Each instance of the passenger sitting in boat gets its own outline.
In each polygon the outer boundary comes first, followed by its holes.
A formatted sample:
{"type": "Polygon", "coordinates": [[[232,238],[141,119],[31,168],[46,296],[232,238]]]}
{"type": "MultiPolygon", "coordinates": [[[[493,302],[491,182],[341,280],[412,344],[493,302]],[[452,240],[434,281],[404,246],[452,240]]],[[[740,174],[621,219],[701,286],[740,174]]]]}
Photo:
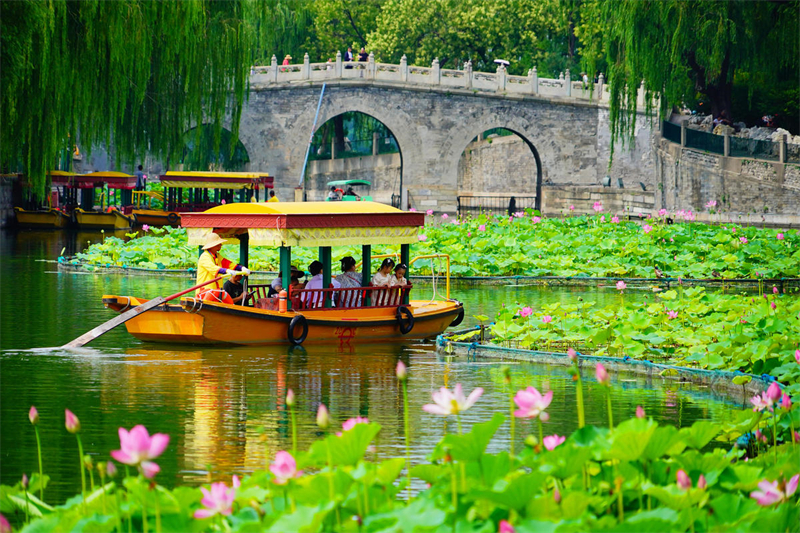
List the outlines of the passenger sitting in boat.
{"type": "MultiPolygon", "coordinates": [[[[382,263],[377,273],[372,277],[372,285],[378,287],[391,287],[391,275],[392,270],[395,265],[394,261],[390,258],[385,258],[382,263]]],[[[373,300],[377,306],[386,305],[387,301],[387,294],[383,291],[375,291],[373,300]]]]}
{"type": "Polygon", "coordinates": [[[243,277],[240,273],[231,277],[232,278],[224,283],[223,289],[232,300],[233,304],[240,304],[243,298],[246,296],[244,292],[244,286],[241,281],[243,277]]]}
{"type": "MultiPolygon", "coordinates": [[[[401,286],[407,285],[407,281],[405,277],[407,270],[407,265],[400,263],[395,266],[394,272],[390,277],[390,287],[401,286]]],[[[401,302],[401,290],[390,291],[390,303],[393,305],[399,305],[401,302]]]]}
{"type": "MultiPolygon", "coordinates": [[[[210,281],[224,274],[235,274],[249,275],[250,271],[245,267],[234,263],[218,255],[221,248],[225,241],[217,234],[212,232],[207,238],[197,265],[197,273],[196,284],[200,285],[210,281]]],[[[196,290],[196,296],[201,299],[215,301],[232,304],[234,300],[221,289],[221,281],[217,280],[196,290]]]]}
{"type": "MultiPolygon", "coordinates": [[[[342,273],[335,278],[340,284],[342,288],[358,288],[362,287],[362,274],[356,271],[356,260],[351,256],[346,256],[341,261],[342,273]]],[[[341,305],[344,307],[357,307],[361,305],[361,291],[348,291],[343,295],[341,305]]]]}
{"type": "Polygon", "coordinates": [[[335,186],[331,186],[330,191],[328,195],[328,200],[331,201],[337,201],[341,200],[341,198],[335,186]]]}
{"type": "MultiPolygon", "coordinates": [[[[271,282],[268,292],[268,298],[278,294],[283,289],[282,282],[282,272],[279,272],[277,278],[271,282]]],[[[299,278],[304,277],[305,273],[301,271],[295,266],[291,266],[290,278],[292,287],[297,288],[296,285],[299,284],[299,278]]]]}
{"type": "MultiPolygon", "coordinates": [[[[314,261],[309,266],[309,272],[313,277],[306,283],[305,290],[328,288],[323,286],[323,264],[319,261],[314,261]]],[[[320,292],[311,293],[305,292],[301,296],[301,298],[307,308],[323,307],[324,303],[324,293],[320,292]]],[[[341,284],[336,280],[332,278],[331,283],[334,288],[340,288],[341,284]]]]}

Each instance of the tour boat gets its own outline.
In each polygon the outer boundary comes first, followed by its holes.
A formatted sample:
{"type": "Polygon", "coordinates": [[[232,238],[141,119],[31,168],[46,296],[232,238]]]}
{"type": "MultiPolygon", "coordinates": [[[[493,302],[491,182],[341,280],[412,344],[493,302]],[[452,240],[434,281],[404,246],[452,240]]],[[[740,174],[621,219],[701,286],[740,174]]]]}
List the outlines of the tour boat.
{"type": "Polygon", "coordinates": [[[51,207],[38,210],[28,210],[18,207],[14,207],[17,223],[19,226],[36,227],[63,228],[67,226],[71,219],[69,215],[56,208],[51,207]]]}
{"type": "MultiPolygon", "coordinates": [[[[419,240],[419,229],[424,226],[424,214],[399,210],[389,206],[372,202],[277,202],[221,205],[201,213],[183,213],[182,224],[187,230],[190,244],[201,245],[213,230],[230,243],[239,241],[240,263],[246,265],[250,245],[279,247],[283,287],[291,287],[291,247],[318,247],[323,270],[323,289],[290,290],[284,302],[279,296],[267,297],[267,285],[251,285],[248,289],[250,305],[218,303],[193,297],[183,297],[178,304],[166,304],[144,312],[125,322],[128,332],[136,338],[147,341],[178,343],[245,345],[372,342],[405,339],[431,338],[460,323],[464,315],[463,305],[449,296],[449,257],[439,254],[410,258],[410,245],[419,240]],[[445,298],[411,300],[412,286],[374,287],[369,284],[373,274],[371,246],[400,244],[399,260],[410,267],[418,260],[436,258],[445,264],[445,298]],[[363,287],[331,288],[331,246],[361,245],[363,287]]],[[[148,300],[133,296],[103,295],[104,306],[119,312],[124,312],[148,300]]]]}
{"type": "Polygon", "coordinates": [[[93,208],[94,196],[94,189],[107,186],[108,192],[101,193],[100,210],[77,208],[73,211],[76,222],[79,228],[90,229],[124,229],[131,228],[135,223],[135,216],[127,215],[115,207],[104,207],[111,204],[111,194],[120,191],[119,204],[125,204],[123,197],[131,196],[127,193],[135,188],[136,177],[125,173],[112,171],[102,171],[75,176],[74,181],[76,188],[90,191],[88,200],[83,204],[93,208]]]}
{"type": "Polygon", "coordinates": [[[153,226],[181,226],[181,214],[185,212],[201,211],[225,203],[249,201],[251,197],[258,201],[260,189],[273,189],[273,178],[264,173],[169,171],[160,177],[163,193],[151,191],[134,191],[134,205],[125,208],[124,213],[134,215],[138,224],[153,226]],[[158,210],[150,207],[153,199],[160,201],[163,208],[158,210]]]}

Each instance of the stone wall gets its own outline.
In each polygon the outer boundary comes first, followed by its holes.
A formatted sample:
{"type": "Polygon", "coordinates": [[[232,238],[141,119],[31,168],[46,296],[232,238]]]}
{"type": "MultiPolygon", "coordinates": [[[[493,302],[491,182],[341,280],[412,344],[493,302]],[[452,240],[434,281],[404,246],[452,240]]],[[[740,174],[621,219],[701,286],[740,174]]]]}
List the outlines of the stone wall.
{"type": "Polygon", "coordinates": [[[596,214],[593,208],[595,202],[600,202],[603,207],[603,213],[610,217],[615,215],[645,215],[651,213],[654,205],[654,191],[645,191],[633,188],[622,189],[609,187],[565,186],[547,186],[542,188],[543,194],[543,212],[551,216],[562,214],[596,214]],[[570,206],[574,206],[574,211],[570,211],[570,206]]]}
{"type": "Polygon", "coordinates": [[[493,136],[487,139],[471,142],[465,149],[458,163],[458,195],[478,195],[488,193],[494,193],[511,196],[534,195],[536,190],[537,164],[534,156],[529,147],[517,136],[493,136]]]}
{"type": "MultiPolygon", "coordinates": [[[[400,177],[401,165],[401,154],[383,154],[373,156],[355,157],[330,160],[309,161],[307,173],[308,179],[308,201],[323,201],[327,196],[326,182],[335,180],[358,179],[369,180],[372,184],[370,193],[374,201],[389,204],[391,203],[392,192],[397,189],[400,177]]],[[[292,197],[286,187],[276,188],[276,193],[280,198],[290,199],[292,197]]],[[[357,194],[362,194],[363,188],[356,188],[357,194]]]]}
{"type": "Polygon", "coordinates": [[[656,175],[658,186],[655,200],[657,208],[665,208],[669,210],[690,209],[694,211],[707,211],[705,205],[710,201],[717,201],[724,212],[742,214],[797,215],[800,211],[800,165],[733,157],[701,152],[686,148],[657,136],[655,141],[656,175]]]}

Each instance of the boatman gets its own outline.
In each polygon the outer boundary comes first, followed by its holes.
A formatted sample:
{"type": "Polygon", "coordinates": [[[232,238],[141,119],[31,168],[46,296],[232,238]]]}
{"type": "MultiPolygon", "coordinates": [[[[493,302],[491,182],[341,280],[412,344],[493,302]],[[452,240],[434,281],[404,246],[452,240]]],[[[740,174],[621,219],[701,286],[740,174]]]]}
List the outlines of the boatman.
{"type": "MultiPolygon", "coordinates": [[[[225,241],[217,234],[213,232],[208,235],[197,265],[197,286],[225,274],[238,275],[236,274],[250,275],[249,269],[219,256],[219,252],[225,241]]],[[[199,299],[233,304],[233,300],[221,287],[223,283],[219,280],[197,289],[196,294],[199,299]]]]}

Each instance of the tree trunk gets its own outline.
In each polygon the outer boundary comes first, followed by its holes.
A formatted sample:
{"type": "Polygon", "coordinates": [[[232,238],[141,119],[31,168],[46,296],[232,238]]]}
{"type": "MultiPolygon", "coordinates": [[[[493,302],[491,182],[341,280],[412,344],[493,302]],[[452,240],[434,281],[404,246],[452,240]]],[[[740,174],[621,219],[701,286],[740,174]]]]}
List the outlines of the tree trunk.
{"type": "Polygon", "coordinates": [[[722,82],[715,85],[707,85],[705,92],[709,99],[712,116],[716,118],[721,116],[724,112],[726,118],[732,122],[734,118],[732,115],[732,82],[722,82]]]}
{"type": "Polygon", "coordinates": [[[333,118],[334,124],[334,133],[335,139],[334,143],[336,154],[344,152],[344,132],[343,115],[339,115],[333,118]]]}

